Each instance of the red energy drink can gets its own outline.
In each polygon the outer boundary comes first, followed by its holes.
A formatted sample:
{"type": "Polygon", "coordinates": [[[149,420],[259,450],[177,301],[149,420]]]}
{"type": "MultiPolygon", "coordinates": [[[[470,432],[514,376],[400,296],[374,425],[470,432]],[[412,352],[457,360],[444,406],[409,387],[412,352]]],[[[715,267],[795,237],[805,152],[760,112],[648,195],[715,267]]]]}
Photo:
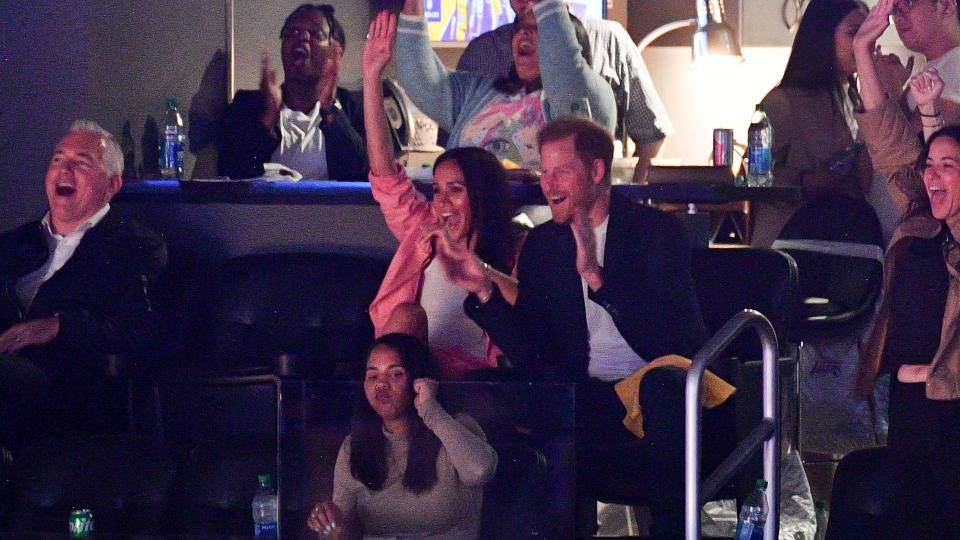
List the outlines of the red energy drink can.
{"type": "Polygon", "coordinates": [[[731,166],[733,159],[733,154],[734,138],[732,129],[718,128],[713,130],[713,166],[731,166]]]}

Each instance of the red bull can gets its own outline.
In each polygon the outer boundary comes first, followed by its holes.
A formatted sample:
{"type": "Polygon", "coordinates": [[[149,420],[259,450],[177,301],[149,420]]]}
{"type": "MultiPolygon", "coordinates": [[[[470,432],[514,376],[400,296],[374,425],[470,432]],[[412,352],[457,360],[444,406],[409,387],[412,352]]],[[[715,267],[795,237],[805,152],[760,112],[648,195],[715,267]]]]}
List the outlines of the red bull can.
{"type": "Polygon", "coordinates": [[[93,515],[90,509],[75,509],[71,511],[69,518],[69,532],[71,538],[88,538],[93,536],[94,530],[94,520],[93,515]]]}
{"type": "Polygon", "coordinates": [[[713,130],[713,166],[724,166],[728,167],[732,165],[733,157],[734,138],[732,129],[718,128],[713,130]]]}

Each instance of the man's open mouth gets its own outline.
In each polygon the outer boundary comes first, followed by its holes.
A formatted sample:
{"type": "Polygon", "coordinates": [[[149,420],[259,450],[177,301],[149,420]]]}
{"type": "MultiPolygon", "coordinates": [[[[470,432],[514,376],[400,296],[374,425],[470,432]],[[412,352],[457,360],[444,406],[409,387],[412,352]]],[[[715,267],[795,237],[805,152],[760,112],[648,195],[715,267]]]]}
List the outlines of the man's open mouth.
{"type": "Polygon", "coordinates": [[[58,196],[64,197],[73,195],[76,191],[75,186],[71,185],[62,184],[56,186],[55,191],[58,196]]]}

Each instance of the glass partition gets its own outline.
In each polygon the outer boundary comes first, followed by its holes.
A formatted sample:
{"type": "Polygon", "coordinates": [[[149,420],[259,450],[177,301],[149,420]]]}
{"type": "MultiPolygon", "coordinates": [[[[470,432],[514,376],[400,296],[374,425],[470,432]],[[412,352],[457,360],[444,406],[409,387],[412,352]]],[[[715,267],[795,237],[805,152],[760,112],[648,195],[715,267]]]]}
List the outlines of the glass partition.
{"type": "MultiPolygon", "coordinates": [[[[572,384],[503,382],[441,383],[439,398],[444,408],[455,417],[459,414],[469,415],[481,426],[488,441],[498,454],[497,473],[484,487],[480,537],[485,538],[574,537],[574,392],[572,384]]],[[[279,383],[278,417],[279,439],[278,453],[281,523],[282,535],[287,538],[316,537],[305,525],[307,516],[316,502],[331,499],[335,464],[341,443],[348,433],[354,408],[363,395],[361,383],[318,381],[284,380],[279,383]]]]}

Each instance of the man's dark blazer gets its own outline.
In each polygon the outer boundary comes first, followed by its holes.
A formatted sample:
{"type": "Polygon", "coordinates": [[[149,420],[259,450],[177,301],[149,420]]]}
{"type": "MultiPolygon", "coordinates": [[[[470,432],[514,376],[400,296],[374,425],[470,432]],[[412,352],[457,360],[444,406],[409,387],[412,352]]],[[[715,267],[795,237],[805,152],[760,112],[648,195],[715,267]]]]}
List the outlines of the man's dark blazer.
{"type": "MultiPolygon", "coordinates": [[[[270,133],[259,121],[264,107],[263,99],[260,91],[238,91],[225,114],[218,139],[218,166],[219,174],[235,178],[250,178],[264,175],[264,162],[270,162],[273,154],[280,144],[279,124],[270,133]]],[[[341,106],[334,114],[330,124],[321,124],[330,180],[367,181],[368,164],[364,141],[363,117],[362,108],[346,89],[337,88],[337,98],[341,106]]]]}
{"type": "Polygon", "coordinates": [[[166,266],[167,254],[163,240],[141,225],[122,217],[112,208],[98,224],[86,232],[71,258],[38,291],[28,310],[24,311],[16,295],[15,284],[18,279],[40,268],[49,256],[43,224],[37,220],[0,235],[0,333],[19,322],[44,318],[59,314],[59,333],[50,344],[24,350],[21,355],[33,360],[52,377],[70,376],[72,372],[97,370],[105,354],[121,354],[136,360],[156,350],[159,333],[158,315],[152,308],[148,294],[153,281],[166,266]]]}
{"type": "MultiPolygon", "coordinates": [[[[606,310],[631,348],[647,361],[666,354],[692,356],[708,337],[699,307],[691,274],[690,259],[691,248],[684,226],[673,216],[612,193],[604,256],[603,287],[588,296],[606,310]]],[[[480,304],[474,294],[465,299],[466,313],[489,333],[492,339],[517,366],[532,376],[576,381],[588,378],[589,342],[581,280],[576,268],[576,245],[570,225],[559,225],[551,221],[536,227],[527,237],[518,264],[519,294],[516,306],[511,308],[497,290],[486,304],[480,304]]]]}

